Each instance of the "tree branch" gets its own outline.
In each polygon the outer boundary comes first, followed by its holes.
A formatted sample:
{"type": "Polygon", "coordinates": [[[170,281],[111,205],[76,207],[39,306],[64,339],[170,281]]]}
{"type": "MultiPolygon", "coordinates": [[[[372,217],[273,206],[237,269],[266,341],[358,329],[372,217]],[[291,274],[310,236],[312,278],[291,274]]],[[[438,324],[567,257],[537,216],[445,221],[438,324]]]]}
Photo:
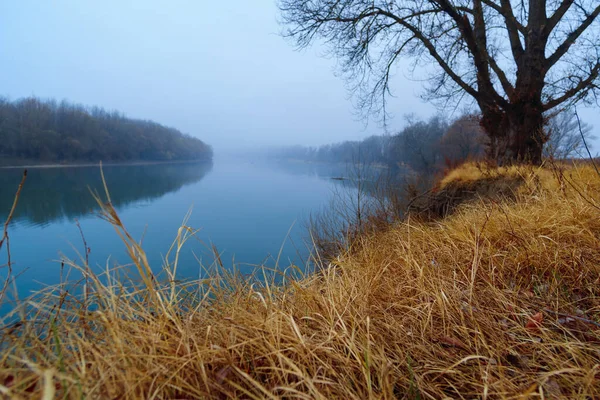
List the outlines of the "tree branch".
{"type": "Polygon", "coordinates": [[[476,98],[480,93],[461,79],[459,75],[457,75],[438,52],[432,42],[427,38],[424,35],[420,30],[409,23],[403,18],[401,18],[392,13],[382,9],[378,9],[380,14],[392,19],[402,26],[409,30],[425,47],[429,52],[431,56],[435,59],[446,74],[464,90],[472,96],[476,98]]]}
{"type": "Polygon", "coordinates": [[[549,69],[554,65],[566,54],[569,49],[581,35],[594,21],[600,14],[600,5],[595,8],[593,12],[589,14],[585,20],[573,31],[569,34],[565,40],[556,50],[551,56],[547,58],[546,63],[546,68],[549,69]]]}
{"type": "Polygon", "coordinates": [[[546,36],[550,34],[564,16],[574,2],[576,0],[564,0],[561,4],[550,18],[548,18],[548,22],[545,29],[546,36]]]}
{"type": "MultiPolygon", "coordinates": [[[[517,20],[513,13],[510,0],[500,0],[502,5],[500,13],[505,19],[505,24],[507,29],[512,52],[514,60],[518,64],[519,61],[524,52],[519,35],[519,31],[525,34],[526,30],[517,20]]],[[[487,5],[489,1],[485,0],[487,5]]]]}
{"type": "MultiPolygon", "coordinates": [[[[487,62],[498,78],[506,95],[510,98],[513,92],[513,87],[509,81],[504,71],[499,66],[494,58],[489,53],[487,46],[487,29],[484,17],[483,8],[482,6],[483,0],[474,0],[473,12],[475,24],[475,36],[479,47],[485,57],[487,62]]],[[[491,85],[491,79],[488,77],[491,85]]]]}
{"type": "Polygon", "coordinates": [[[503,89],[509,98],[513,95],[514,90],[513,86],[508,79],[504,71],[500,68],[495,59],[488,54],[488,60],[492,69],[495,73],[499,80],[501,85],[502,85],[503,89]]]}
{"type": "MultiPolygon", "coordinates": [[[[484,4],[491,8],[504,17],[507,18],[505,11],[502,6],[498,4],[493,0],[481,0],[483,4],[484,4]]],[[[516,19],[511,11],[508,15],[511,19],[518,31],[524,34],[528,31],[524,25],[523,25],[516,19]]],[[[512,11],[512,6],[511,9],[512,11]]]]}
{"type": "Polygon", "coordinates": [[[597,62],[586,79],[581,79],[578,84],[570,89],[565,91],[562,96],[556,98],[549,101],[543,106],[545,111],[550,110],[578,95],[578,98],[581,98],[588,90],[593,88],[593,82],[599,77],[600,73],[600,62],[597,62]]]}
{"type": "Polygon", "coordinates": [[[436,0],[442,10],[448,14],[455,22],[458,27],[469,50],[472,55],[477,72],[478,94],[488,96],[499,105],[506,105],[506,100],[497,93],[492,83],[489,68],[489,61],[490,57],[487,51],[487,44],[486,27],[480,0],[474,0],[473,4],[474,20],[474,27],[472,27],[468,18],[464,15],[458,12],[448,0],[436,0]]]}

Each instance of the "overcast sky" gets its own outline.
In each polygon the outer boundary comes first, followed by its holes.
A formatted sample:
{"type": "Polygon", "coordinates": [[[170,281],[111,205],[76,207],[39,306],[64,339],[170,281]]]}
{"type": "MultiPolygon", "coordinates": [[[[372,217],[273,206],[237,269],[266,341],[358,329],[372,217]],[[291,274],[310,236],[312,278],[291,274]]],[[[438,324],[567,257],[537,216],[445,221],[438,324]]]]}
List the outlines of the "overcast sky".
{"type": "MultiPolygon", "coordinates": [[[[353,140],[384,132],[378,124],[372,123],[367,127],[356,119],[342,79],[334,75],[335,60],[322,57],[326,49],[316,46],[300,52],[280,36],[275,0],[229,0],[225,1],[189,0],[114,0],[106,1],[54,0],[2,0],[0,4],[0,94],[13,99],[33,95],[44,98],[66,99],[78,103],[118,110],[132,117],[153,120],[201,138],[219,150],[270,145],[300,144],[317,145],[345,140],[353,140]]],[[[402,114],[413,113],[427,118],[436,110],[419,99],[421,83],[409,80],[400,70],[393,82],[393,89],[398,96],[390,104],[390,110],[396,117],[391,124],[391,131],[402,126],[402,114]]],[[[597,109],[582,111],[585,120],[600,128],[600,113],[597,109]]]]}

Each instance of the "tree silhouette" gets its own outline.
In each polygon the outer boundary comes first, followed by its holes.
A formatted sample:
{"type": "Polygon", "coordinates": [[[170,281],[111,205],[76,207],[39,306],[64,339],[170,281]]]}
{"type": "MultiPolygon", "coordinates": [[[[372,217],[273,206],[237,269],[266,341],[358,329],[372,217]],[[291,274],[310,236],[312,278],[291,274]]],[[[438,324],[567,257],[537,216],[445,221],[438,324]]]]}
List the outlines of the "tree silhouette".
{"type": "Polygon", "coordinates": [[[58,103],[52,100],[42,100],[35,98],[27,98],[12,102],[0,98],[0,163],[27,162],[138,161],[212,160],[212,148],[198,139],[151,121],[131,119],[117,112],[109,112],[97,107],[89,108],[64,102],[58,103]]]}

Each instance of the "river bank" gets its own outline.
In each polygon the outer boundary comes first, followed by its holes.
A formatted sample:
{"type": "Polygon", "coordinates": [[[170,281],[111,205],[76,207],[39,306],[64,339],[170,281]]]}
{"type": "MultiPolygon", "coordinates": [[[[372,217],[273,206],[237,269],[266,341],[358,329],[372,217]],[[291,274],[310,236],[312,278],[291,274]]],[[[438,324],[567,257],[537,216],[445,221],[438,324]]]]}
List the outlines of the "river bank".
{"type": "MultiPolygon", "coordinates": [[[[590,165],[500,168],[466,165],[446,175],[415,215],[384,228],[365,232],[334,260],[322,264],[319,274],[303,274],[294,267],[282,272],[277,284],[259,269],[254,280],[226,269],[216,262],[209,278],[191,282],[176,281],[177,252],[170,254],[162,280],[152,273],[142,246],[130,236],[109,203],[104,205],[102,216],[115,226],[132,255],[133,268],[141,279],[123,280],[124,266],[98,277],[88,272],[85,264],[71,265],[85,273],[86,295],[75,299],[67,285],[49,288],[22,305],[23,319],[1,330],[0,389],[8,397],[187,398],[444,398],[600,398],[600,262],[600,178],[590,165]],[[451,207],[439,207],[444,200],[453,202],[451,207]],[[459,193],[475,194],[456,201],[459,193]],[[426,213],[428,201],[434,211],[426,213]]],[[[191,238],[189,228],[180,229],[174,250],[191,238]]]]}
{"type": "Polygon", "coordinates": [[[193,163],[212,163],[212,160],[207,160],[199,159],[197,160],[184,160],[162,161],[135,161],[113,162],[84,162],[62,163],[42,163],[44,162],[37,163],[29,161],[25,161],[21,164],[13,162],[8,165],[2,165],[1,160],[0,161],[0,169],[21,169],[44,168],[74,168],[99,167],[101,163],[104,166],[134,166],[172,164],[193,163]]]}

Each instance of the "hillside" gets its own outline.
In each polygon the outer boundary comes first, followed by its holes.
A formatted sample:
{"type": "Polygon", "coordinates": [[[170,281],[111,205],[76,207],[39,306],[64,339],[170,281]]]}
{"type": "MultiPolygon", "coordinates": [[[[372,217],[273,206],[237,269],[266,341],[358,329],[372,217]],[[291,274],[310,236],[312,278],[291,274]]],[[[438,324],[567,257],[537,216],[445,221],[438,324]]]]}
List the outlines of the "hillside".
{"type": "MultiPolygon", "coordinates": [[[[171,278],[161,287],[150,274],[140,245],[126,234],[114,210],[105,205],[104,215],[123,235],[143,282],[126,292],[119,282],[89,276],[86,297],[74,298],[60,286],[37,295],[28,305],[24,319],[1,330],[0,387],[6,396],[40,397],[41,393],[68,398],[251,398],[380,399],[505,398],[600,398],[600,177],[590,165],[493,169],[469,164],[448,174],[428,200],[435,210],[444,199],[454,201],[442,214],[412,215],[385,230],[366,235],[317,274],[287,279],[285,284],[253,283],[217,267],[213,278],[193,283],[177,283],[171,278]],[[461,201],[456,200],[459,193],[475,193],[461,201]]],[[[177,246],[190,237],[188,230],[182,228],[177,246]]]]}
{"type": "Polygon", "coordinates": [[[58,103],[52,100],[45,101],[35,98],[28,98],[12,102],[0,99],[0,165],[31,163],[43,163],[106,162],[206,160],[212,159],[212,148],[198,139],[184,134],[173,128],[166,127],[151,121],[131,119],[117,112],[109,112],[99,108],[89,108],[64,102],[58,103]]]}

